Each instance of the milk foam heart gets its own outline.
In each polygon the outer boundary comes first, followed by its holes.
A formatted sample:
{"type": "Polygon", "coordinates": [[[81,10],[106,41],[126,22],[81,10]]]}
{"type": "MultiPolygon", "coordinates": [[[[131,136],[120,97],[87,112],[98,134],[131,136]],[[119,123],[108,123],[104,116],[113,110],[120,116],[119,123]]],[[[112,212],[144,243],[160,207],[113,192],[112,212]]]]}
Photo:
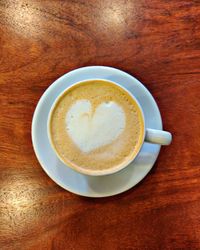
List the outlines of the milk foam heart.
{"type": "Polygon", "coordinates": [[[89,153],[93,150],[111,143],[122,133],[125,127],[126,123],[126,118],[125,113],[121,106],[116,103],[112,101],[106,102],[101,103],[94,111],[91,103],[89,100],[78,100],[71,106],[67,113],[66,118],[66,126],[67,132],[71,138],[74,143],[79,147],[79,149],[85,153],[89,153]]]}

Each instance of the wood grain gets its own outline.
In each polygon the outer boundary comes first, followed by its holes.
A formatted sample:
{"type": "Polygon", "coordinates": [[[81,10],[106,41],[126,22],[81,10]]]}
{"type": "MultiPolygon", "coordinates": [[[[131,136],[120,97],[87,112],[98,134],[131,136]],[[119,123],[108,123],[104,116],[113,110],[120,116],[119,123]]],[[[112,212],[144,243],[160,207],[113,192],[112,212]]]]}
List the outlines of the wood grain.
{"type": "Polygon", "coordinates": [[[0,9],[0,138],[0,249],[28,250],[35,249],[77,250],[104,249],[143,249],[200,249],[200,97],[200,2],[196,0],[176,0],[172,1],[158,0],[131,0],[123,1],[117,0],[87,1],[79,0],[64,1],[18,0],[0,0],[0,9]],[[173,142],[171,146],[162,148],[158,161],[152,171],[141,183],[131,190],[115,197],[100,199],[89,199],[76,196],[60,188],[43,172],[33,152],[30,133],[32,115],[38,100],[46,88],[61,75],[73,69],[89,65],[104,65],[116,67],[126,71],[140,79],[153,94],[160,108],[165,128],[173,133],[173,142]]]}

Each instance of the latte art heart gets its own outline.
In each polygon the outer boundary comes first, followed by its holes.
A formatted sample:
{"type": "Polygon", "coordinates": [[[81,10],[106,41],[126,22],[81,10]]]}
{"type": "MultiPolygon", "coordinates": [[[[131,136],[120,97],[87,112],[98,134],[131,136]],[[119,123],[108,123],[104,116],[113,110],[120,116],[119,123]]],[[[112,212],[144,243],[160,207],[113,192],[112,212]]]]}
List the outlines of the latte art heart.
{"type": "Polygon", "coordinates": [[[67,132],[72,140],[81,151],[88,153],[98,148],[109,144],[116,140],[118,136],[122,133],[125,128],[126,122],[126,118],[125,113],[121,106],[116,103],[112,101],[108,102],[104,102],[97,106],[95,111],[93,110],[91,102],[88,100],[78,100],[71,106],[67,113],[66,118],[66,126],[67,132]]]}

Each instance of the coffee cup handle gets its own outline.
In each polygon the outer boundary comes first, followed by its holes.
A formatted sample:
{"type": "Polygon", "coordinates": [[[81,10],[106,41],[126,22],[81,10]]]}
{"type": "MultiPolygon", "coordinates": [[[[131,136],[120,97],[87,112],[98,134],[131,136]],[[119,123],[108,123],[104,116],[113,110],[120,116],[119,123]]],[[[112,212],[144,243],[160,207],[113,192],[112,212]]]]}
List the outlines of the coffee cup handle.
{"type": "Polygon", "coordinates": [[[165,145],[169,145],[171,143],[172,139],[172,134],[170,132],[159,130],[147,128],[146,131],[145,137],[145,141],[148,142],[156,144],[165,145]]]}

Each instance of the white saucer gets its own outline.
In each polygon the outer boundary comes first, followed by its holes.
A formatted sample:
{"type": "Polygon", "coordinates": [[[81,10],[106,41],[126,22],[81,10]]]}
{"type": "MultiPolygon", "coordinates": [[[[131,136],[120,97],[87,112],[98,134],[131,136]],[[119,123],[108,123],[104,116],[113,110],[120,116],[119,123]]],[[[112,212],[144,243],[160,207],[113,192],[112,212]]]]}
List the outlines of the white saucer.
{"type": "Polygon", "coordinates": [[[136,79],[130,75],[120,70],[114,68],[101,66],[94,66],[90,67],[85,67],[74,70],[64,75],[54,82],[44,93],[38,103],[33,117],[32,126],[32,140],[35,153],[42,167],[49,177],[62,187],[70,192],[84,196],[91,197],[103,197],[115,195],[123,192],[133,187],[144,178],[151,169],[157,159],[161,146],[145,142],[139,154],[132,164],[121,171],[111,175],[93,177],[80,174],[70,168],[65,166],[57,157],[49,143],[47,135],[47,119],[50,108],[57,96],[66,88],[74,83],[84,80],[98,78],[107,79],[118,83],[132,92],[139,102],[144,112],[146,124],[148,128],[162,129],[162,121],[158,107],[154,99],[148,90],[136,79]]]}

